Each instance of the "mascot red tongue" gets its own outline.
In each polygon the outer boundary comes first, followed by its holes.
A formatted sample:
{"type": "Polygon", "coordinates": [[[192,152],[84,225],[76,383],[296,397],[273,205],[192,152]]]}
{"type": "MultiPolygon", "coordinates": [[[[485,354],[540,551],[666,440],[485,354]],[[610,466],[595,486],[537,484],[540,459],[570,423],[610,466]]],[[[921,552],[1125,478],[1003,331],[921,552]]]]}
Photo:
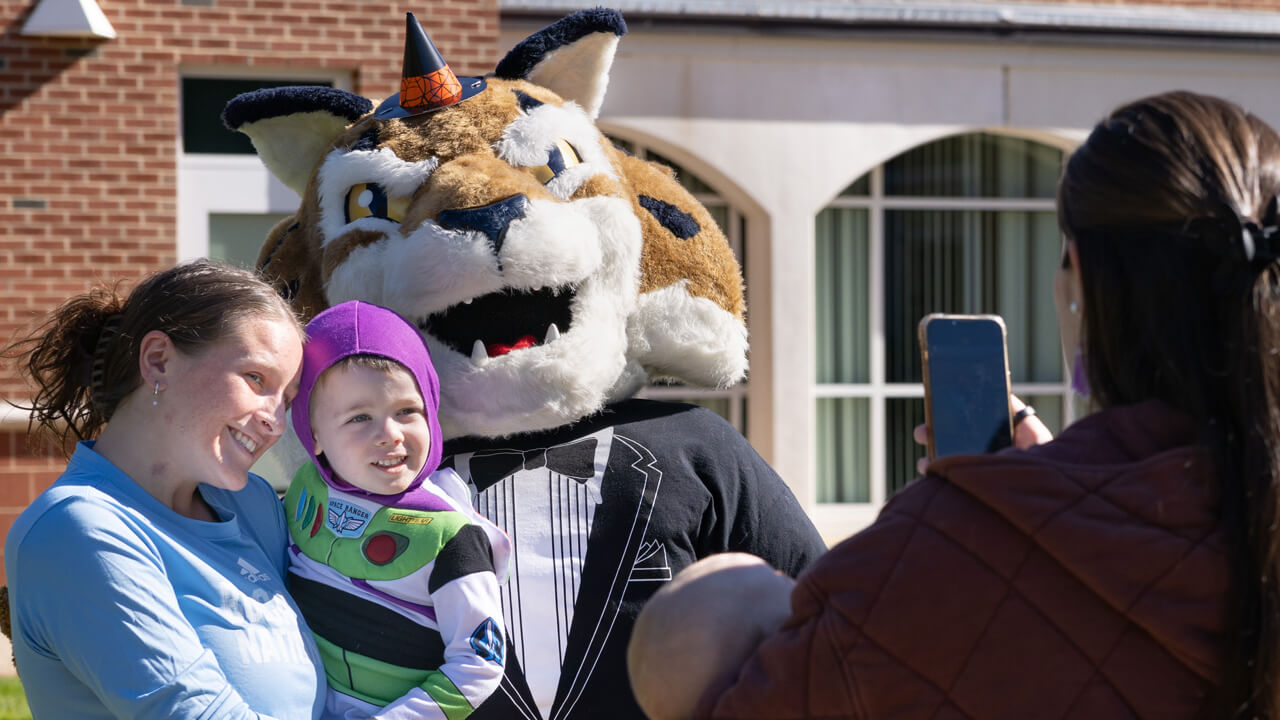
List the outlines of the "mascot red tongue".
{"type": "Polygon", "coordinates": [[[524,335],[514,343],[507,345],[496,343],[488,345],[486,349],[488,356],[493,357],[507,354],[513,350],[529,348],[537,344],[537,340],[532,335],[524,335]]]}
{"type": "Polygon", "coordinates": [[[486,78],[457,78],[411,15],[402,91],[379,105],[341,90],[312,87],[275,88],[237,97],[223,112],[227,126],[249,135],[266,167],[303,197],[297,213],[272,230],[258,259],[263,271],[306,317],[341,301],[360,299],[394,309],[421,329],[440,376],[445,459],[469,484],[477,508],[504,528],[516,545],[512,573],[502,597],[510,647],[502,688],[472,713],[474,718],[642,718],[627,682],[624,652],[640,606],[677,571],[709,553],[750,552],[795,575],[825,548],[788,488],[736,431],[715,414],[692,406],[631,398],[653,377],[706,386],[729,386],[746,373],[746,340],[741,273],[726,240],[705,208],[678,184],[669,169],[620,152],[594,125],[624,22],[617,12],[596,8],[571,15],[520,42],[486,78]]]}

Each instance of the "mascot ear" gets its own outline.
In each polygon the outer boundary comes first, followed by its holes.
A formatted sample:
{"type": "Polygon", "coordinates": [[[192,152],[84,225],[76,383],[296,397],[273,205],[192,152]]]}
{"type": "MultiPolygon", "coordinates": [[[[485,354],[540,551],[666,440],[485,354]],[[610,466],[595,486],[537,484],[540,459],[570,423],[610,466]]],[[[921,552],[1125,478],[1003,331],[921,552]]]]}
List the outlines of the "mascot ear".
{"type": "Polygon", "coordinates": [[[497,77],[512,80],[524,80],[548,88],[564,99],[574,101],[584,108],[591,118],[597,117],[607,86],[609,73],[619,38],[628,31],[622,17],[616,10],[598,8],[573,13],[530,36],[513,48],[494,70],[497,77]]]}
{"type": "Polygon", "coordinates": [[[706,208],[672,178],[670,169],[627,155],[618,157],[637,197],[636,213],[641,221],[644,243],[641,260],[641,284],[637,307],[628,322],[629,353],[653,378],[673,378],[702,386],[727,387],[741,380],[747,369],[747,337],[743,283],[740,268],[725,236],[706,208]]]}
{"type": "Polygon", "coordinates": [[[318,166],[335,139],[351,124],[372,110],[372,103],[368,100],[345,91],[321,86],[300,86],[262,89],[234,97],[224,108],[222,119],[228,129],[241,132],[249,136],[259,156],[271,173],[300,195],[304,195],[312,170],[318,166]]]}

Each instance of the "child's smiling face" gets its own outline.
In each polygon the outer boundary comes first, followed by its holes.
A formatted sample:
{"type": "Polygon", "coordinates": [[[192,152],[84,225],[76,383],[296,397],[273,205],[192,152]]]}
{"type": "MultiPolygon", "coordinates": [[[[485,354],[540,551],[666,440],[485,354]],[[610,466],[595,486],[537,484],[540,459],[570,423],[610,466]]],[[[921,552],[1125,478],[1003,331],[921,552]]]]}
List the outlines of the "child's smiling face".
{"type": "Polygon", "coordinates": [[[386,372],[352,364],[335,366],[324,372],[312,392],[310,411],[316,455],[323,454],[337,478],[368,492],[384,495],[397,494],[407,489],[425,465],[431,445],[430,429],[424,412],[423,398],[412,375],[398,363],[386,372]]]}

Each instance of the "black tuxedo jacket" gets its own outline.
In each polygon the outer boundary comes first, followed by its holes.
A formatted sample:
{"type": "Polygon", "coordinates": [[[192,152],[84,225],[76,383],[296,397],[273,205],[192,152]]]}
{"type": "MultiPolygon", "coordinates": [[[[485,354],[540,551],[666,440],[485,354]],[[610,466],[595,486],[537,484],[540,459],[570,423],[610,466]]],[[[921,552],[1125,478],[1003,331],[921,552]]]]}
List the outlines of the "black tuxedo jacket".
{"type": "Polygon", "coordinates": [[[578,718],[644,718],[629,687],[625,652],[633,623],[643,603],[675,573],[701,557],[735,550],[757,555],[794,576],[827,549],[788,487],[735,429],[713,413],[697,406],[629,399],[570,426],[503,439],[461,438],[445,444],[445,465],[452,465],[478,491],[477,508],[507,530],[515,544],[512,581],[503,589],[508,636],[506,675],[499,690],[472,715],[473,720],[543,718],[526,679],[539,671],[545,689],[560,666],[549,716],[543,720],[578,718]],[[530,526],[546,523],[536,542],[559,559],[554,581],[535,585],[533,547],[528,548],[522,566],[521,545],[530,526]]]}

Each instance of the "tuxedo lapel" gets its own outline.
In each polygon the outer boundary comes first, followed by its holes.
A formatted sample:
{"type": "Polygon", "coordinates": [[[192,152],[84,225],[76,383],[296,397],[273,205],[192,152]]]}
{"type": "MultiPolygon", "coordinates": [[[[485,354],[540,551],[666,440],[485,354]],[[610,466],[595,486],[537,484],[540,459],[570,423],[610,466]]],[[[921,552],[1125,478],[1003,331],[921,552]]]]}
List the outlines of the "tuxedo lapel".
{"type": "Polygon", "coordinates": [[[662,477],[654,457],[647,448],[626,437],[614,435],[612,449],[601,490],[604,501],[598,510],[563,664],[560,682],[550,720],[565,720],[574,717],[574,708],[589,682],[607,642],[612,636],[629,582],[640,578],[633,577],[638,564],[642,564],[643,539],[651,517],[662,477]]]}
{"type": "Polygon", "coordinates": [[[506,661],[504,674],[499,687],[490,700],[482,704],[475,714],[470,717],[474,720],[485,720],[489,718],[502,718],[506,720],[542,720],[526,682],[518,658],[509,655],[506,661]],[[507,701],[501,706],[493,701],[498,700],[500,696],[507,701]]]}

